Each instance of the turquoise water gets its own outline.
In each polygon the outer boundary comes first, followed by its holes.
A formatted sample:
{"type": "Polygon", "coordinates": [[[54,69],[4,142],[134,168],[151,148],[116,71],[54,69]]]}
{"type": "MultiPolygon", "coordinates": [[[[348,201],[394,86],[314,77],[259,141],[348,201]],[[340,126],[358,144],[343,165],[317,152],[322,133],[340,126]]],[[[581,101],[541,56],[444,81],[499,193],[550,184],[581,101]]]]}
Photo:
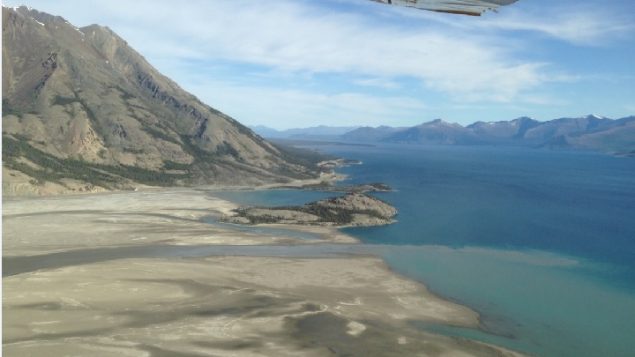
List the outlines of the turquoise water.
{"type": "MultiPolygon", "coordinates": [[[[483,330],[454,329],[441,326],[419,326],[425,329],[483,340],[541,356],[635,356],[635,160],[598,154],[524,149],[400,146],[369,147],[319,147],[329,153],[365,162],[342,170],[351,177],[351,183],[385,182],[397,190],[376,195],[397,207],[400,211],[397,224],[382,227],[345,229],[347,233],[356,236],[384,258],[395,271],[422,281],[435,292],[478,310],[482,316],[483,330]]],[[[288,191],[278,193],[298,202],[307,202],[315,192],[288,191]]],[[[268,193],[251,192],[246,199],[259,204],[269,201],[268,193]]]]}
{"type": "Polygon", "coordinates": [[[483,327],[488,333],[473,330],[431,326],[431,330],[485,341],[541,356],[632,356],[635,349],[635,295],[609,283],[594,277],[595,272],[603,267],[544,252],[524,252],[486,248],[453,248],[433,246],[409,246],[387,249],[382,254],[390,266],[398,272],[425,282],[430,289],[475,309],[481,313],[483,327]]]}

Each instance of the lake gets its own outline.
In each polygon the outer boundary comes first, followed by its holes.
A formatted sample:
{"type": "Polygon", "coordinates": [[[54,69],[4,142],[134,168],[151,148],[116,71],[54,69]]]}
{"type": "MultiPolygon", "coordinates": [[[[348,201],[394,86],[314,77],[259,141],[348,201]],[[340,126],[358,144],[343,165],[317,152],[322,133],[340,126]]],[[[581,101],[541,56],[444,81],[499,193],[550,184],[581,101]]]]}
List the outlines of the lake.
{"type": "MultiPolygon", "coordinates": [[[[321,151],[364,162],[339,170],[349,175],[348,183],[385,182],[396,191],[375,194],[399,209],[398,222],[389,226],[366,228],[348,228],[343,231],[360,239],[370,250],[384,257],[393,270],[423,282],[432,290],[445,297],[472,307],[482,314],[482,330],[473,330],[421,325],[417,327],[446,334],[469,337],[542,356],[633,356],[635,349],[635,207],[635,159],[615,157],[594,153],[517,148],[480,147],[428,147],[412,145],[350,146],[318,146],[321,151]]],[[[320,193],[287,190],[279,192],[255,191],[240,193],[243,203],[264,204],[299,203],[322,197],[320,193]]]]}

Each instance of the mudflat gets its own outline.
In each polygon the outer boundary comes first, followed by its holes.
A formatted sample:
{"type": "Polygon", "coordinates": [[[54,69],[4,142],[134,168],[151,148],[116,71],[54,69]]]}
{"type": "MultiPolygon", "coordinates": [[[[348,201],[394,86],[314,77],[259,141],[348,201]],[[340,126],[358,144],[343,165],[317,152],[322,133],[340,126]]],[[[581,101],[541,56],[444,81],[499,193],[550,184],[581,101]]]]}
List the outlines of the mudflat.
{"type": "MultiPolygon", "coordinates": [[[[469,327],[478,326],[478,315],[470,309],[437,297],[420,284],[391,272],[380,258],[369,256],[346,256],[314,258],[251,256],[220,256],[208,257],[150,256],[104,259],[13,273],[3,277],[3,352],[8,356],[40,355],[55,356],[78,355],[105,356],[319,356],[344,355],[367,356],[514,356],[514,352],[472,341],[437,335],[416,329],[409,322],[415,320],[469,327]]],[[[309,227],[304,231],[319,235],[319,239],[310,240],[235,229],[231,226],[205,223],[201,218],[222,216],[235,208],[235,204],[215,198],[207,190],[175,189],[143,192],[113,193],[4,200],[3,219],[4,256],[7,262],[24,257],[45,257],[69,251],[93,250],[164,245],[238,245],[350,243],[356,240],[327,227],[309,227]]]]}

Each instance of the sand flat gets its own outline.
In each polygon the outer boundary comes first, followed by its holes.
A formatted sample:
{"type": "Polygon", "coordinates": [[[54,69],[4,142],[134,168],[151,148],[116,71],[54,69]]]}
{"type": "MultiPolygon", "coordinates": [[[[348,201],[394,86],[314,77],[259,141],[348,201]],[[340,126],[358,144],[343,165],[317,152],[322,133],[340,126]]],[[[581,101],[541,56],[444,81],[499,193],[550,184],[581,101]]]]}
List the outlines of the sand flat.
{"type": "Polygon", "coordinates": [[[171,354],[180,355],[287,355],[329,355],[329,348],[345,353],[354,353],[359,347],[371,342],[376,345],[378,355],[397,355],[395,351],[409,352],[420,351],[432,356],[454,352],[477,356],[501,352],[491,347],[420,332],[408,327],[407,321],[413,319],[469,326],[477,325],[477,314],[464,307],[442,300],[426,291],[421,285],[391,273],[380,259],[369,257],[308,259],[255,257],[216,257],[180,259],[126,259],[15,275],[4,279],[4,352],[15,356],[55,351],[62,355],[81,352],[107,356],[119,353],[132,356],[171,354]]]}
{"type": "MultiPolygon", "coordinates": [[[[408,321],[418,320],[469,327],[478,326],[478,315],[470,309],[444,300],[427,291],[423,285],[395,274],[379,258],[358,256],[315,258],[236,256],[186,258],[172,257],[110,259],[20,273],[3,278],[3,349],[6,356],[40,355],[55,356],[78,355],[105,356],[198,356],[222,355],[243,356],[320,356],[343,355],[376,356],[428,356],[459,355],[474,356],[511,355],[515,353],[479,343],[432,334],[413,328],[408,321]]],[[[5,200],[3,234],[5,241],[3,256],[21,257],[92,248],[98,250],[133,245],[141,248],[158,244],[317,244],[306,240],[257,234],[202,223],[199,218],[212,214],[222,214],[234,205],[197,190],[174,190],[41,198],[24,200],[5,200]]],[[[324,236],[319,242],[330,242],[329,231],[326,227],[308,227],[308,231],[324,236]]]]}
{"type": "MultiPolygon", "coordinates": [[[[252,234],[226,226],[214,226],[200,220],[205,216],[219,217],[227,214],[238,205],[212,196],[209,190],[171,189],[139,192],[125,192],[31,198],[7,199],[3,200],[3,256],[14,256],[35,255],[87,248],[158,244],[189,245],[207,244],[212,245],[253,245],[311,243],[320,243],[320,241],[304,241],[274,234],[252,234]]],[[[355,239],[329,227],[305,227],[278,225],[275,227],[301,230],[321,236],[323,241],[335,243],[356,243],[355,239]]]]}

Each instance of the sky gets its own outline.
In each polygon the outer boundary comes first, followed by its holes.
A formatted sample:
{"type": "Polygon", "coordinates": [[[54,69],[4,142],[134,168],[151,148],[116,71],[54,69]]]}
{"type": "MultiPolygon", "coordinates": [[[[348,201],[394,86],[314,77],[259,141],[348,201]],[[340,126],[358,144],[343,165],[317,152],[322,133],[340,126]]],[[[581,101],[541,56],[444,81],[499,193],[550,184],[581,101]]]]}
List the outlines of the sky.
{"type": "Polygon", "coordinates": [[[2,3],[9,6],[25,5],[65,18],[78,27],[95,23],[110,27],[159,70],[206,103],[248,125],[263,125],[278,129],[323,125],[336,126],[412,126],[438,118],[463,124],[479,121],[508,120],[523,116],[544,120],[593,114],[616,118],[635,115],[635,0],[523,0],[480,17],[445,14],[385,5],[366,0],[192,0],[179,2],[163,0],[113,0],[105,1],[73,0],[10,0],[2,3]]]}

